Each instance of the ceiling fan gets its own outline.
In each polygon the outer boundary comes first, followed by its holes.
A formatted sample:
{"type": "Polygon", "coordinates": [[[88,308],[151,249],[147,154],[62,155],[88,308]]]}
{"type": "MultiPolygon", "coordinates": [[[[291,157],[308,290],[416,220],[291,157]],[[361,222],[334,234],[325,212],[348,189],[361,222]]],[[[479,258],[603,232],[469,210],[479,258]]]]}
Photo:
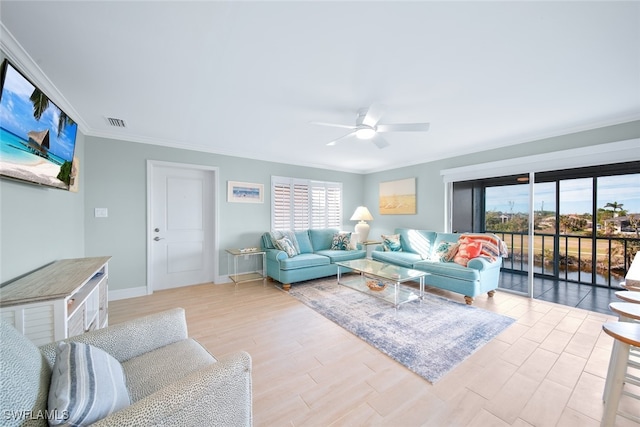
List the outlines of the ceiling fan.
{"type": "Polygon", "coordinates": [[[353,130],[350,133],[328,143],[327,145],[332,146],[352,136],[355,136],[360,139],[369,139],[379,148],[385,148],[390,144],[379,134],[389,132],[424,132],[429,130],[429,123],[409,123],[387,124],[378,124],[386,109],[382,104],[374,104],[369,107],[358,110],[355,125],[349,125],[312,121],[311,124],[343,128],[353,130]]]}

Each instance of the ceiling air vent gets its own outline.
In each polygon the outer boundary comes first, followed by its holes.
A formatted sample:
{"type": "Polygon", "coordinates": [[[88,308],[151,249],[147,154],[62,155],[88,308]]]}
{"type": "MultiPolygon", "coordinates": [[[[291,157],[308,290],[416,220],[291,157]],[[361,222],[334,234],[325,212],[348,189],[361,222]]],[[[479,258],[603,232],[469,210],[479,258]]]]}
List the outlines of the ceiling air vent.
{"type": "Polygon", "coordinates": [[[124,128],[125,127],[126,127],[124,120],[116,118],[112,118],[108,117],[106,119],[111,126],[124,128]]]}

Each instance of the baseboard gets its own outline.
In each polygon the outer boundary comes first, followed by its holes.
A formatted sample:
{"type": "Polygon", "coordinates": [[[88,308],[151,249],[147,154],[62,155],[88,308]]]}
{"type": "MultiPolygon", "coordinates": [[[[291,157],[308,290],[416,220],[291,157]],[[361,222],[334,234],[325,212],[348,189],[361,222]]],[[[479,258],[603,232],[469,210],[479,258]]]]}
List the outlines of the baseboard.
{"type": "Polygon", "coordinates": [[[132,288],[113,290],[108,290],[108,300],[111,301],[119,300],[143,296],[147,295],[147,287],[136,287],[132,288]]]}
{"type": "Polygon", "coordinates": [[[220,276],[216,276],[214,279],[214,284],[219,284],[230,283],[232,282],[228,275],[224,275],[220,276]]]}

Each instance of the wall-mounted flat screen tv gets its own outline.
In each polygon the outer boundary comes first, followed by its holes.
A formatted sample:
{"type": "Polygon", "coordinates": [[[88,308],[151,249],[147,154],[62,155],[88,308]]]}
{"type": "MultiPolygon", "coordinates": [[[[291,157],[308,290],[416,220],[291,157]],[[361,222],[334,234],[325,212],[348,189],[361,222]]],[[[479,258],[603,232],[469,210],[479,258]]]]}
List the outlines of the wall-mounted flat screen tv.
{"type": "Polygon", "coordinates": [[[68,190],[73,183],[75,174],[72,170],[77,131],[77,124],[59,108],[38,88],[34,85],[5,58],[2,67],[0,101],[0,176],[45,186],[68,190]]]}

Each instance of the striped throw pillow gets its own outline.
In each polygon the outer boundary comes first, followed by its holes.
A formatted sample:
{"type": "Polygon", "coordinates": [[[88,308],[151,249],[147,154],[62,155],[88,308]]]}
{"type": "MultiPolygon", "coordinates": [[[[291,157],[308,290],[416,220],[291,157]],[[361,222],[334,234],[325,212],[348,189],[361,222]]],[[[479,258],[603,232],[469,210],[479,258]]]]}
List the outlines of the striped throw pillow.
{"type": "Polygon", "coordinates": [[[49,419],[49,425],[83,426],[94,423],[112,413],[128,406],[130,401],[123,369],[121,365],[115,358],[104,351],[88,344],[73,342],[61,342],[58,347],[56,360],[53,369],[48,400],[48,408],[51,414],[55,414],[55,419],[49,419]]]}

